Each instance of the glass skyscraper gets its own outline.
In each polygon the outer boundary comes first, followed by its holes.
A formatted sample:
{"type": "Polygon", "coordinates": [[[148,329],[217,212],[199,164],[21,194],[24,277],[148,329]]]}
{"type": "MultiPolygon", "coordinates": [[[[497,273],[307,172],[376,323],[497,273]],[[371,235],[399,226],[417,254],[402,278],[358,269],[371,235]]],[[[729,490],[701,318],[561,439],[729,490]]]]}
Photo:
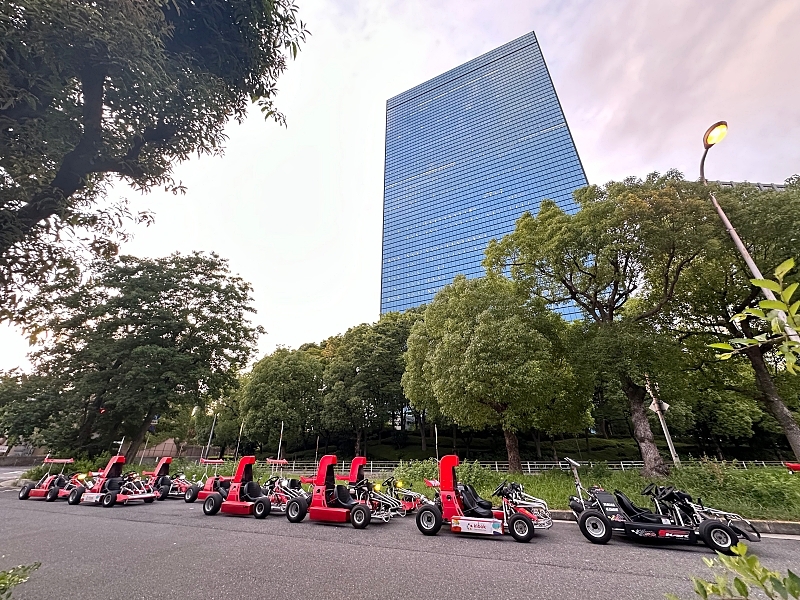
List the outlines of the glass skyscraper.
{"type": "Polygon", "coordinates": [[[542,199],[549,198],[570,213],[578,208],[571,197],[574,190],[588,183],[534,32],[517,39],[388,100],[386,126],[381,312],[402,310],[426,303],[459,273],[471,277],[483,275],[481,264],[488,241],[513,231],[515,221],[524,211],[536,212],[542,199]]]}

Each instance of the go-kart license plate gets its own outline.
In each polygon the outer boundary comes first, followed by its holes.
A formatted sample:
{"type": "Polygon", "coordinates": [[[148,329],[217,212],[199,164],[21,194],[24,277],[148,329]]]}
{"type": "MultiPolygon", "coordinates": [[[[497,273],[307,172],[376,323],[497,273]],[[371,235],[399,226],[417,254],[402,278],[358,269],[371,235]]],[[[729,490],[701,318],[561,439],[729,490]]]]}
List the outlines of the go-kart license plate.
{"type": "Polygon", "coordinates": [[[81,498],[81,502],[100,502],[104,494],[100,493],[84,493],[81,498]]]}
{"type": "Polygon", "coordinates": [[[490,535],[502,535],[503,531],[501,521],[497,519],[487,519],[464,517],[454,517],[451,521],[451,531],[456,532],[481,534],[490,535]]]}

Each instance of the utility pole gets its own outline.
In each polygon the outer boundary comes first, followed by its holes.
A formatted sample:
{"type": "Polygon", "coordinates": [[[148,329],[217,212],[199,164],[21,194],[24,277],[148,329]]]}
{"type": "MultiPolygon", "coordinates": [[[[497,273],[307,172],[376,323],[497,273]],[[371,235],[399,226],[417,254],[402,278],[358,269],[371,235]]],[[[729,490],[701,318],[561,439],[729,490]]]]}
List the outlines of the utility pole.
{"type": "Polygon", "coordinates": [[[673,462],[676,467],[680,467],[681,463],[676,451],[663,413],[669,408],[668,404],[662,402],[658,397],[656,388],[652,385],[648,374],[645,374],[646,389],[653,400],[649,408],[657,414],[671,454],[673,462]]]}

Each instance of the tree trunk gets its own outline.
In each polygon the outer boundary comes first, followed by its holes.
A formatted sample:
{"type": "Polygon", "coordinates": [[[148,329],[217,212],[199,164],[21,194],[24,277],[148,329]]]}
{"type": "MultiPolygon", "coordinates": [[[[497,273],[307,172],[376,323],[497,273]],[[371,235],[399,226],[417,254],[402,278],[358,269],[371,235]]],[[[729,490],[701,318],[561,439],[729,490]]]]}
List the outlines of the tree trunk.
{"type": "Polygon", "coordinates": [[[586,446],[587,452],[587,457],[590,457],[591,453],[590,442],[590,433],[588,427],[585,431],[586,446]]]}
{"type": "Polygon", "coordinates": [[[754,346],[746,349],[744,353],[749,359],[755,375],[756,385],[762,396],[760,400],[767,412],[778,421],[791,447],[796,459],[800,461],[800,427],[780,396],[774,381],[765,363],[763,354],[760,348],[754,346]]]}
{"type": "Polygon", "coordinates": [[[359,427],[356,432],[356,438],[354,452],[355,456],[360,456],[361,448],[361,443],[362,431],[359,427]]]}
{"type": "Polygon", "coordinates": [[[646,392],[645,388],[632,381],[628,376],[624,376],[621,381],[623,390],[629,401],[634,438],[638,444],[644,465],[642,472],[643,477],[647,478],[663,476],[669,474],[669,468],[660,455],[656,445],[647,415],[644,403],[646,392]]]}
{"type": "Polygon", "coordinates": [[[419,428],[421,440],[421,450],[425,452],[427,448],[426,439],[426,430],[425,415],[424,410],[419,413],[419,421],[420,425],[419,428]]]}
{"type": "Polygon", "coordinates": [[[457,455],[456,435],[457,437],[457,425],[453,423],[452,430],[452,443],[453,453],[457,455]]]}
{"type": "Polygon", "coordinates": [[[132,463],[135,459],[137,453],[142,443],[155,415],[155,408],[151,407],[148,411],[147,415],[132,441],[125,455],[125,462],[128,464],[132,463]]]}
{"type": "Polygon", "coordinates": [[[551,447],[553,455],[553,457],[555,462],[560,462],[560,460],[557,453],[554,441],[555,441],[554,436],[550,434],[551,447]]]}
{"type": "Polygon", "coordinates": [[[609,436],[607,430],[606,425],[606,421],[605,417],[600,417],[598,424],[599,424],[600,428],[600,433],[603,435],[604,439],[608,439],[609,436]]]}
{"type": "Polygon", "coordinates": [[[520,456],[518,439],[515,433],[508,430],[504,430],[505,441],[509,464],[509,473],[522,473],[522,468],[520,456]]]}
{"type": "Polygon", "coordinates": [[[540,459],[542,458],[541,445],[540,438],[540,434],[539,430],[534,430],[533,435],[534,433],[534,438],[537,458],[540,459]]]}

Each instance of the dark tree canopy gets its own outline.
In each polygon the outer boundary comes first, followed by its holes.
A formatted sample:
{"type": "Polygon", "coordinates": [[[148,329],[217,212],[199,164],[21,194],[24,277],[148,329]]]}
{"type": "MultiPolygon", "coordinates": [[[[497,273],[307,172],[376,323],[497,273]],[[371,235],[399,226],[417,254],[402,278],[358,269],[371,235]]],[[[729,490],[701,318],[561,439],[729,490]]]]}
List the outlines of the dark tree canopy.
{"type": "Polygon", "coordinates": [[[172,178],[173,165],[195,154],[219,154],[225,138],[223,128],[231,117],[241,121],[250,102],[258,102],[267,116],[285,121],[273,104],[277,78],[285,70],[287,56],[295,56],[306,32],[292,0],[172,0],[166,1],[116,0],[10,0],[0,4],[0,264],[0,317],[11,318],[21,295],[45,281],[75,271],[75,253],[63,248],[65,238],[106,258],[115,254],[125,217],[148,220],[149,214],[131,216],[125,204],[109,205],[101,202],[107,183],[117,176],[139,190],[146,191],[156,186],[179,190],[172,178]]]}

